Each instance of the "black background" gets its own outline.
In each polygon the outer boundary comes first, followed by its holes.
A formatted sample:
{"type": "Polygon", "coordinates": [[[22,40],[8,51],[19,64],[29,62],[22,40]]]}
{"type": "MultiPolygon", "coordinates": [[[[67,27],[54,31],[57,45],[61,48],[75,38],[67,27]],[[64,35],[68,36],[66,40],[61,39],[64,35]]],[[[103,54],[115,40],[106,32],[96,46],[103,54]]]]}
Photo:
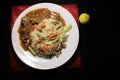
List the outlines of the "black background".
{"type": "Polygon", "coordinates": [[[57,80],[55,79],[60,80],[69,80],[84,79],[82,80],[88,79],[88,80],[92,79],[96,79],[96,80],[101,78],[102,79],[107,78],[105,79],[111,78],[115,75],[117,75],[116,70],[117,72],[118,56],[116,55],[117,51],[117,33],[118,29],[117,24],[116,26],[117,20],[113,17],[117,17],[117,13],[119,12],[119,8],[116,13],[115,10],[116,8],[113,7],[113,1],[97,0],[63,0],[65,1],[59,0],[13,0],[1,0],[0,3],[1,4],[0,11],[0,33],[1,37],[0,39],[2,46],[0,47],[2,51],[1,53],[0,51],[0,62],[1,72],[5,77],[2,78],[9,79],[13,79],[17,80],[30,79],[36,80],[37,79],[52,80],[50,79],[57,80]],[[11,7],[16,5],[31,4],[39,3],[40,2],[51,2],[59,4],[69,4],[73,3],[78,4],[79,8],[79,15],[84,12],[89,13],[91,18],[90,23],[86,25],[83,25],[79,23],[80,27],[79,29],[80,33],[80,37],[79,46],[78,48],[81,52],[82,63],[82,67],[79,69],[75,69],[55,70],[45,71],[31,70],[31,69],[24,72],[15,72],[11,71],[10,64],[10,59],[9,48],[11,45],[11,35],[10,31],[11,17],[11,7]]]}

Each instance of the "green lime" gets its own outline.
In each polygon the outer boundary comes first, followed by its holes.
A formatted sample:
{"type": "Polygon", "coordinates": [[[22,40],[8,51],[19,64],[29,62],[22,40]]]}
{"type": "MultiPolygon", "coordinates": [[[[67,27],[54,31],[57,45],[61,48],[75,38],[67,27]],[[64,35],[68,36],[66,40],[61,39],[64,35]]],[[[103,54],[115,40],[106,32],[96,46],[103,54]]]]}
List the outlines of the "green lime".
{"type": "Polygon", "coordinates": [[[90,15],[86,13],[82,13],[79,17],[79,19],[80,23],[84,24],[88,23],[90,19],[90,15]]]}

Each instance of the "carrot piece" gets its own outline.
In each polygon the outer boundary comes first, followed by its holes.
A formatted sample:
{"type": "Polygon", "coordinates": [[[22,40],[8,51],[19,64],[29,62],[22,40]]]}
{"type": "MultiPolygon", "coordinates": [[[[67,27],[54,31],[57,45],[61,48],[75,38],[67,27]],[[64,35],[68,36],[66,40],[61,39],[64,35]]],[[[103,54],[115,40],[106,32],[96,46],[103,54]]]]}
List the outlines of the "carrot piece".
{"type": "Polygon", "coordinates": [[[34,46],[36,46],[40,41],[40,39],[39,39],[35,42],[34,46]]]}
{"type": "Polygon", "coordinates": [[[58,34],[56,33],[52,33],[54,34],[50,34],[48,37],[49,40],[50,38],[58,36],[58,34]]]}
{"type": "Polygon", "coordinates": [[[34,30],[34,26],[31,26],[30,28],[30,32],[33,32],[34,30]]]}
{"type": "Polygon", "coordinates": [[[29,39],[28,45],[30,46],[32,42],[32,39],[29,39]]]}
{"type": "Polygon", "coordinates": [[[48,50],[44,47],[40,47],[40,49],[42,52],[46,52],[48,50]]]}
{"type": "Polygon", "coordinates": [[[47,51],[48,49],[47,45],[46,44],[42,38],[40,38],[41,43],[42,41],[43,47],[41,48],[43,51],[47,51]]]}

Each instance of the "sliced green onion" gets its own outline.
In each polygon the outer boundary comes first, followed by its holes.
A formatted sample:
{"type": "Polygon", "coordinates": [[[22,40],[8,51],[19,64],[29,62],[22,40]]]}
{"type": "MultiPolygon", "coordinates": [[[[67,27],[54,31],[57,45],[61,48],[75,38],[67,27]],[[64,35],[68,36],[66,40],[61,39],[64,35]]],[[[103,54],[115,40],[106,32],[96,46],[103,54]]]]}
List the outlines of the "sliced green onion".
{"type": "Polygon", "coordinates": [[[65,28],[64,32],[67,32],[71,30],[72,26],[71,24],[69,25],[65,28]]]}
{"type": "Polygon", "coordinates": [[[34,49],[30,46],[28,46],[28,47],[30,51],[33,55],[36,55],[36,53],[34,49]]]}
{"type": "Polygon", "coordinates": [[[55,22],[52,23],[56,26],[58,23],[56,20],[55,22]]]}
{"type": "Polygon", "coordinates": [[[58,35],[57,37],[54,37],[50,38],[50,41],[57,40],[58,39],[58,35]]]}
{"type": "Polygon", "coordinates": [[[61,28],[62,27],[60,26],[55,29],[57,30],[61,28]]]}

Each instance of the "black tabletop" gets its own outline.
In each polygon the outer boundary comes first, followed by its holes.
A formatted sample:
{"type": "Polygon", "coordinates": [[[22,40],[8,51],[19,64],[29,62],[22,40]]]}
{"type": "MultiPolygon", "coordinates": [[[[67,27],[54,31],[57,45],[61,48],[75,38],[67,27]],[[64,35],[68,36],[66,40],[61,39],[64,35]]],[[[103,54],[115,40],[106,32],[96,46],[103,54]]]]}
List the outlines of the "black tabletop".
{"type": "Polygon", "coordinates": [[[90,77],[94,78],[94,76],[99,76],[101,75],[102,77],[109,73],[112,67],[112,65],[116,65],[116,60],[113,61],[113,53],[117,53],[117,51],[115,47],[114,42],[117,43],[117,40],[113,40],[117,37],[113,36],[114,33],[115,35],[117,30],[114,26],[113,17],[112,18],[113,12],[111,11],[115,8],[112,7],[112,1],[96,0],[52,0],[48,1],[50,0],[5,0],[1,2],[2,6],[3,7],[0,7],[1,12],[0,13],[0,21],[1,27],[0,31],[1,33],[2,45],[0,50],[2,50],[1,55],[2,59],[0,59],[1,60],[2,70],[3,71],[9,74],[14,74],[9,78],[13,78],[17,80],[21,79],[24,77],[26,77],[26,79],[41,79],[57,79],[64,79],[73,80],[77,79],[86,78],[86,79],[90,77]],[[9,26],[11,25],[11,10],[12,6],[21,5],[29,5],[37,3],[41,3],[39,2],[50,2],[58,4],[69,4],[73,3],[78,5],[79,9],[79,15],[84,12],[90,14],[91,19],[89,24],[85,25],[79,23],[80,27],[79,32],[80,30],[80,38],[79,45],[80,45],[78,49],[80,49],[81,53],[82,62],[82,66],[80,69],[76,69],[60,70],[40,71],[34,70],[35,71],[17,72],[12,72],[10,66],[9,47],[11,44],[11,34],[9,26]]]}

